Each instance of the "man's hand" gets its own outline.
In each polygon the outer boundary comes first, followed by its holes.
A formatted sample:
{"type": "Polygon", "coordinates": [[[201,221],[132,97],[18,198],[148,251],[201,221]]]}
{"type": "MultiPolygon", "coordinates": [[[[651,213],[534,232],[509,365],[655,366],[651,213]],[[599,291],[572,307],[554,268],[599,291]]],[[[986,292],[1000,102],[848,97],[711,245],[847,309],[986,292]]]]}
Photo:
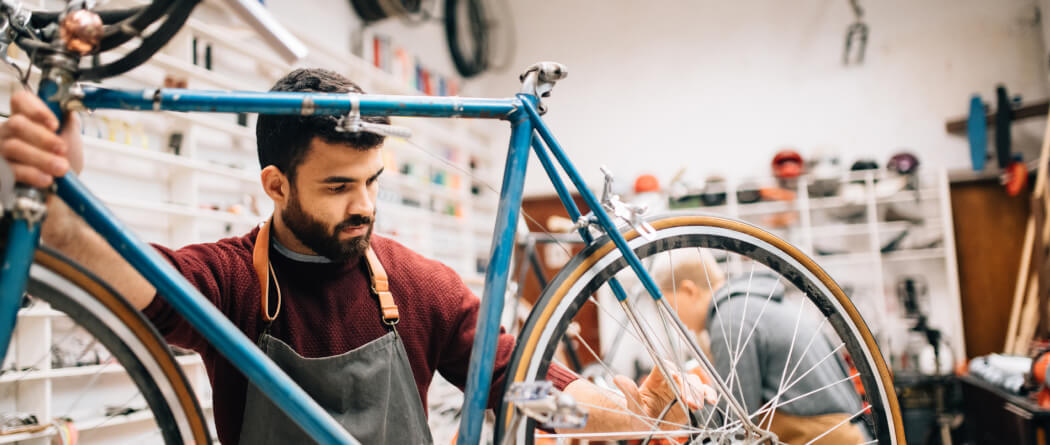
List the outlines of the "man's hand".
{"type": "MultiPolygon", "coordinates": [[[[663,411],[676,400],[674,391],[657,366],[650,373],[643,382],[640,389],[631,379],[624,376],[615,377],[614,382],[627,398],[627,407],[637,415],[650,419],[658,419],[663,411]]],[[[690,373],[681,374],[674,371],[673,365],[669,363],[665,366],[672,374],[672,378],[685,400],[686,405],[690,411],[700,409],[705,401],[713,404],[718,400],[715,390],[702,382],[697,375],[690,373]]],[[[678,429],[689,424],[689,420],[681,406],[672,406],[663,419],[660,429],[678,429]]]]}
{"type": "MultiPolygon", "coordinates": [[[[83,153],[79,121],[74,113],[68,114],[60,135],[55,133],[59,127],[58,120],[39,98],[27,92],[18,92],[11,97],[11,117],[0,125],[0,154],[11,166],[17,181],[35,187],[46,187],[52,184],[54,177],[65,175],[72,168],[78,174],[83,166],[83,153]]],[[[48,216],[43,225],[42,241],[83,265],[112,286],[138,309],[145,308],[152,300],[157,291],[98,235],[88,227],[58,197],[52,196],[48,201],[48,216]]]]}
{"type": "Polygon", "coordinates": [[[0,126],[0,154],[11,166],[17,181],[35,187],[48,187],[55,177],[64,175],[72,165],[74,171],[79,172],[83,165],[83,156],[79,121],[74,114],[68,115],[61,135],[56,134],[58,127],[58,120],[42,100],[28,92],[20,91],[11,97],[11,117],[0,126]]]}

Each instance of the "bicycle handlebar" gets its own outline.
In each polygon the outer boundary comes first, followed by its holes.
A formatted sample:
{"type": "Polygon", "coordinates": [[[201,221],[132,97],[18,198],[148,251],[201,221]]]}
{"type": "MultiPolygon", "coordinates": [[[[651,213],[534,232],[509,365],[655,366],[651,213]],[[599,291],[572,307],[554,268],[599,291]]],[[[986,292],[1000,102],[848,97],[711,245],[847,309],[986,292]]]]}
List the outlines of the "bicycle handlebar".
{"type": "MultiPolygon", "coordinates": [[[[155,54],[178,32],[200,0],[156,0],[145,6],[97,11],[90,11],[98,16],[90,26],[73,19],[83,17],[83,1],[72,1],[64,11],[37,11],[29,12],[14,0],[0,0],[0,13],[4,26],[0,31],[0,41],[19,45],[33,56],[31,63],[45,70],[51,62],[50,54],[57,54],[70,63],[72,78],[81,81],[95,81],[125,73],[143,64],[155,54]],[[99,65],[96,57],[92,66],[81,66],[79,62],[82,56],[94,55],[117,48],[136,37],[142,40],[138,46],[114,61],[99,65]],[[76,46],[62,39],[78,32],[93,35],[89,46],[79,41],[76,46]],[[142,35],[148,29],[154,29],[149,35],[142,35]]],[[[305,46],[280,24],[259,4],[251,0],[224,0],[233,12],[260,34],[264,41],[286,61],[292,63],[304,57],[307,51],[305,46]]]]}

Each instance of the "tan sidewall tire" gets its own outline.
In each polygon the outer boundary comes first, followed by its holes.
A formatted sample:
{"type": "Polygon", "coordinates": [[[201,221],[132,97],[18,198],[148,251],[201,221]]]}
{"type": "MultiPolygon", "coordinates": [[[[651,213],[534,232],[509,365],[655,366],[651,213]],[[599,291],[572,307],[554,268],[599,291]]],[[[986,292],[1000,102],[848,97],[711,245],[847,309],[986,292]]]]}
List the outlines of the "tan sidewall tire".
{"type": "MultiPolygon", "coordinates": [[[[856,308],[834,280],[810,258],[789,243],[768,232],[746,223],[719,217],[704,215],[661,217],[650,222],[657,231],[688,226],[701,226],[725,229],[765,242],[794,260],[810,273],[829,291],[837,303],[838,311],[850,324],[866,350],[870,353],[867,360],[874,370],[883,394],[888,420],[893,426],[892,438],[897,445],[906,444],[898,403],[894,389],[892,376],[880,352],[877,344],[856,308]]],[[[527,337],[520,338],[516,347],[507,384],[524,381],[530,377],[528,371],[531,360],[518,359],[542,352],[537,350],[546,325],[554,320],[552,316],[570,290],[584,273],[616,247],[609,239],[596,249],[587,249],[570,263],[576,265],[570,270],[563,270],[551,283],[540,300],[544,306],[534,308],[529,321],[537,327],[524,333],[527,337]]],[[[510,426],[512,410],[505,407],[501,412],[501,428],[504,432],[510,426]]],[[[636,231],[631,230],[622,234],[629,243],[640,236],[636,231]]]]}

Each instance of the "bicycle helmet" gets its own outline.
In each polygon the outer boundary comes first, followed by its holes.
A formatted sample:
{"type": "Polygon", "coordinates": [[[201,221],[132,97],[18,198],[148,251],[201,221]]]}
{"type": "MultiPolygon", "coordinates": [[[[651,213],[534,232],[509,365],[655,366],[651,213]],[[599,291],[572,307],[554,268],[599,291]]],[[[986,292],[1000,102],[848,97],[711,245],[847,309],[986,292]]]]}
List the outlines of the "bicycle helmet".
{"type": "Polygon", "coordinates": [[[758,184],[752,183],[748,183],[744,184],[741,184],[736,193],[738,203],[745,204],[755,203],[761,200],[760,187],[758,184]]]}
{"type": "Polygon", "coordinates": [[[808,189],[810,196],[817,197],[828,197],[833,196],[838,193],[843,175],[843,171],[841,166],[839,157],[833,152],[826,150],[818,150],[815,155],[811,159],[807,170],[810,175],[810,179],[808,189]]]}
{"type": "Polygon", "coordinates": [[[784,179],[795,178],[801,175],[803,170],[803,160],[800,154],[794,150],[786,149],[778,152],[774,157],[772,163],[772,168],[774,176],[780,179],[784,179]]]}
{"type": "Polygon", "coordinates": [[[719,176],[710,176],[706,179],[703,192],[700,195],[701,202],[706,206],[717,206],[725,204],[726,200],[725,182],[723,178],[719,176]]]}
{"type": "Polygon", "coordinates": [[[887,163],[887,169],[899,174],[904,175],[915,173],[918,169],[919,165],[919,161],[916,156],[909,152],[899,152],[891,157],[887,163]]]}
{"type": "Polygon", "coordinates": [[[875,170],[879,169],[878,163],[871,159],[866,158],[855,161],[852,165],[850,169],[852,171],[875,170]]]}
{"type": "Polygon", "coordinates": [[[1028,172],[1027,167],[1023,162],[1015,161],[1010,163],[1004,171],[1002,177],[1002,181],[1005,186],[1009,196],[1016,196],[1028,186],[1028,172]]]}
{"type": "Polygon", "coordinates": [[[660,188],[658,179],[654,175],[648,174],[642,174],[635,179],[634,186],[634,191],[636,194],[650,192],[658,192],[660,188]]]}

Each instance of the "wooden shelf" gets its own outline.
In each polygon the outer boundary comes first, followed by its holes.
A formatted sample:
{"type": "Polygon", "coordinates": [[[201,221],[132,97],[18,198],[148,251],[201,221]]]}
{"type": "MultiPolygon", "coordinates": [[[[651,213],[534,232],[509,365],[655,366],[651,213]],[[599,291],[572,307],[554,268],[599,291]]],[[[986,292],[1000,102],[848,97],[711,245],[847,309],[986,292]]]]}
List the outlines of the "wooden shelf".
{"type": "MultiPolygon", "coordinates": [[[[1032,117],[1046,116],[1050,107],[1050,101],[1043,100],[1026,104],[1013,108],[1013,117],[1012,121],[1015,121],[1032,117]]],[[[953,118],[945,123],[945,128],[948,133],[959,134],[966,134],[968,127],[968,117],[953,118]]],[[[996,110],[990,110],[986,115],[986,125],[989,130],[994,130],[995,124],[996,110]]]]}

